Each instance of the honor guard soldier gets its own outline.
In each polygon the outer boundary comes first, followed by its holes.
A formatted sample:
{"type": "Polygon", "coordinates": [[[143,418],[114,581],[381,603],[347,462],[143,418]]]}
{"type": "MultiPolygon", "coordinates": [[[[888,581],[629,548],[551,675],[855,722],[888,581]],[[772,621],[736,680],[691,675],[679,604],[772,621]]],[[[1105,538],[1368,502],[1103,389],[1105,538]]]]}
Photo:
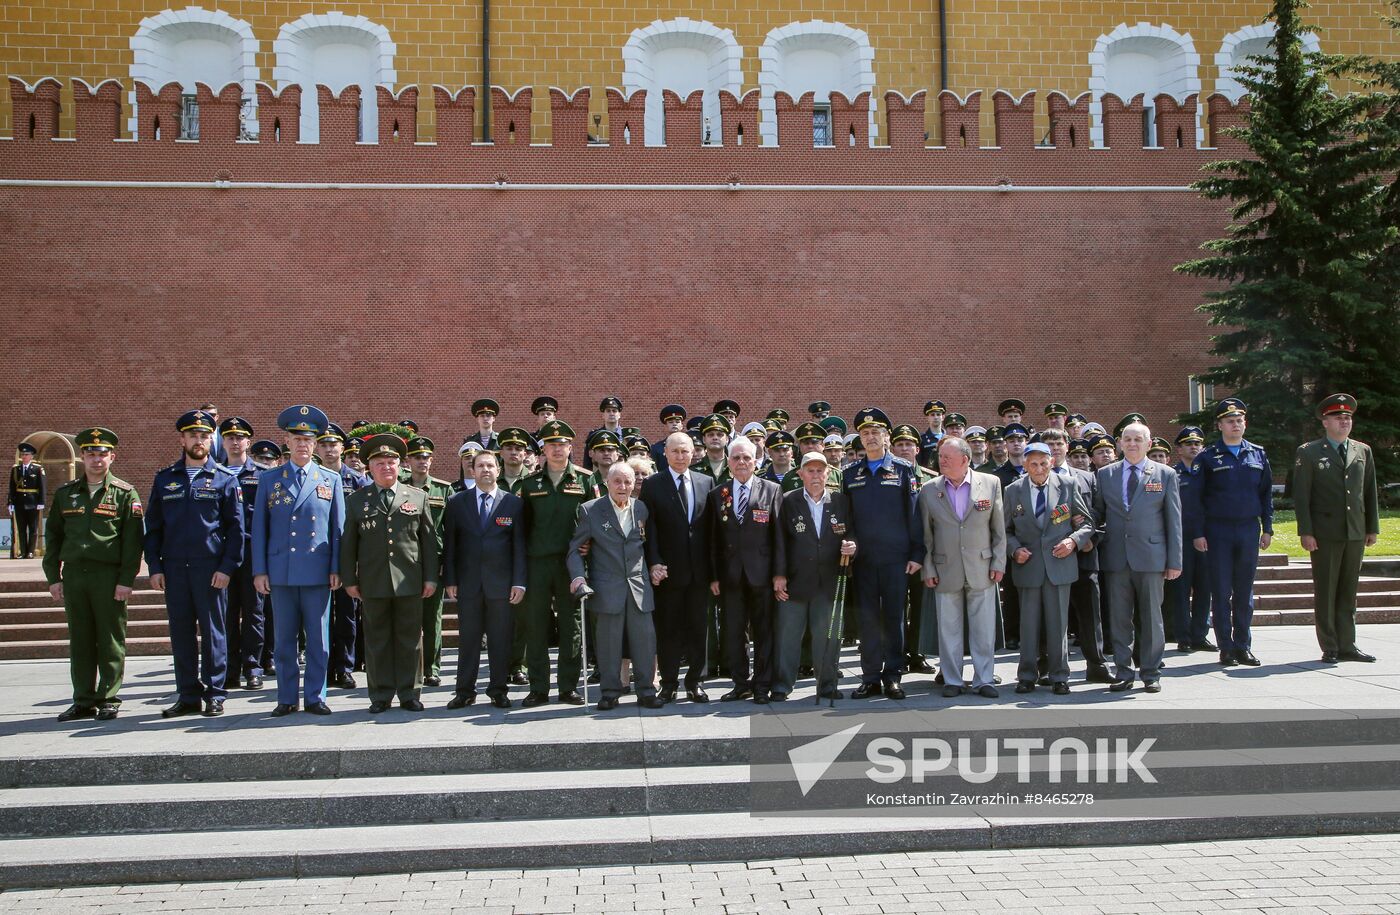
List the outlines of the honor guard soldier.
{"type": "Polygon", "coordinates": [[[771,433],[766,437],[765,444],[770,460],[760,477],[779,484],[781,492],[786,493],[803,487],[802,480],[793,464],[795,439],[792,433],[780,430],[771,433]]]}
{"type": "MultiPolygon", "coordinates": [[[[922,575],[913,574],[908,577],[908,607],[906,613],[905,644],[907,670],[912,673],[934,673],[934,668],[928,663],[925,652],[937,653],[936,632],[931,642],[932,648],[922,649],[922,610],[924,595],[922,575]]],[[[921,455],[922,435],[912,424],[899,424],[894,427],[890,449],[895,456],[913,465],[918,489],[933,480],[936,474],[917,463],[921,455]]],[[[935,456],[937,447],[935,443],[933,452],[935,456]]]]}
{"type": "Polygon", "coordinates": [[[140,565],[143,542],[143,508],[135,488],[109,473],[119,437],[109,429],[94,427],[79,432],[75,442],[84,463],[84,474],[58,488],[45,527],[46,548],[42,566],[52,597],[64,603],[68,631],[73,704],[58,717],[61,722],[91,717],[106,720],[117,717],[124,669],[127,604],[140,565]]]}
{"type": "Polygon", "coordinates": [[[371,470],[372,484],[355,492],[345,500],[346,524],[340,544],[340,567],[347,593],[362,602],[365,633],[367,687],[371,715],[386,711],[396,695],[403,710],[422,711],[421,694],[423,662],[423,602],[436,593],[440,570],[439,534],[434,527],[427,493],[399,481],[400,463],[406,454],[405,442],[396,435],[387,433],[370,436],[361,448],[361,457],[371,470]]]}
{"type": "Polygon", "coordinates": [[[728,444],[733,427],[724,416],[716,412],[706,416],[700,427],[703,444],[703,449],[691,469],[714,479],[717,485],[728,481],[730,477],[725,450],[728,444]]]}
{"type": "Polygon", "coordinates": [[[816,401],[808,405],[808,411],[814,422],[819,422],[831,414],[832,408],[831,403],[824,401],[816,401]]]}
{"type": "MultiPolygon", "coordinates": [[[[438,555],[443,556],[442,542],[444,527],[444,517],[447,501],[453,494],[451,484],[430,475],[435,443],[430,438],[419,436],[409,440],[406,447],[409,473],[405,483],[426,493],[428,510],[439,541],[438,555]]],[[[441,680],[443,590],[439,589],[423,598],[422,632],[423,636],[423,684],[432,687],[440,686],[441,680]]],[[[442,581],[441,575],[434,571],[433,581],[442,581]]]]}
{"type": "Polygon", "coordinates": [[[540,437],[545,459],[544,466],[521,483],[517,494],[523,499],[526,536],[527,584],[524,606],[525,644],[530,691],[522,704],[530,708],[549,701],[549,666],[548,645],[553,614],[557,614],[559,645],[557,684],[559,701],[576,706],[585,702],[577,690],[581,674],[580,641],[581,611],[571,591],[565,559],[574,530],[579,506],[601,495],[587,472],[569,461],[574,434],[569,424],[556,420],[543,426],[540,437]]]}
{"type": "MultiPolygon", "coordinates": [[[[352,671],[363,664],[363,659],[358,657],[357,646],[363,642],[359,632],[361,605],[341,587],[332,592],[329,628],[329,650],[328,683],[339,688],[353,689],[357,686],[352,671]]],[[[339,475],[343,497],[348,498],[353,492],[370,485],[369,477],[345,463],[350,439],[336,423],[328,423],[326,429],[316,438],[316,453],[323,468],[339,475]]],[[[398,423],[406,428],[417,426],[410,419],[398,423]]]]}
{"type": "MultiPolygon", "coordinates": [[[[475,441],[482,446],[484,450],[499,451],[499,442],[494,430],[494,422],[500,411],[500,406],[495,400],[488,398],[479,398],[472,403],[471,412],[477,423],[477,431],[467,436],[465,441],[475,441]]],[[[416,436],[419,431],[415,426],[412,430],[416,436]]]]}
{"type": "Polygon", "coordinates": [[[1244,439],[1248,407],[1236,397],[1219,401],[1214,415],[1221,439],[1205,447],[1192,464],[1196,485],[1183,497],[1192,499],[1195,527],[1187,529],[1188,551],[1193,551],[1209,565],[1214,626],[1222,665],[1261,665],[1250,649],[1254,583],[1259,553],[1269,547],[1273,535],[1272,472],[1264,449],[1244,439]]]}
{"type": "Polygon", "coordinates": [[[660,421],[664,427],[664,431],[650,448],[650,455],[654,463],[658,468],[664,466],[666,462],[665,453],[665,442],[667,437],[674,432],[686,431],[687,412],[681,404],[667,404],[660,411],[660,421]]]}
{"type": "Polygon", "coordinates": [[[307,712],[326,716],[332,712],[325,702],[328,662],[328,627],[331,591],[339,587],[340,539],[345,516],[344,499],[340,476],[312,461],[315,440],[329,424],[324,412],[311,405],[295,405],[281,412],[277,424],[285,431],[289,462],[260,475],[252,535],[254,584],[262,594],[271,594],[275,605],[275,644],[278,696],[272,715],[279,718],[298,710],[299,674],[297,659],[298,632],[304,632],[306,641],[303,695],[307,712]]]}
{"type": "Polygon", "coordinates": [[[558,399],[546,395],[537,397],[532,401],[531,412],[536,417],[538,425],[542,426],[556,418],[559,407],[558,399]]]}
{"type": "Polygon", "coordinates": [[[236,685],[241,677],[243,688],[251,690],[260,689],[264,683],[262,662],[265,639],[265,620],[264,599],[253,586],[251,563],[251,541],[252,515],[256,501],[258,477],[263,469],[256,461],[256,455],[250,453],[253,429],[246,419],[235,416],[220,421],[219,431],[224,443],[228,469],[235,477],[241,489],[244,545],[243,557],[229,584],[227,602],[226,625],[228,668],[227,680],[236,685]]]}
{"type": "Polygon", "coordinates": [[[997,412],[1002,421],[1002,425],[1022,424],[1026,410],[1026,406],[1023,401],[1015,398],[1009,398],[1000,402],[997,408],[997,412]]]}
{"type": "MultiPolygon", "coordinates": [[[[1167,592],[1172,614],[1172,631],[1179,650],[1185,652],[1200,650],[1215,651],[1218,647],[1207,638],[1211,627],[1211,582],[1208,558],[1190,547],[1183,549],[1183,567],[1181,577],[1167,584],[1167,592]]],[[[1194,538],[1194,531],[1204,531],[1204,520],[1200,515],[1201,507],[1196,491],[1202,484],[1202,474],[1196,473],[1193,465],[1205,442],[1203,430],[1193,425],[1180,429],[1175,439],[1178,461],[1172,466],[1177,472],[1182,506],[1183,526],[1188,538],[1194,538]]]]}
{"type": "Polygon", "coordinates": [[[496,480],[498,486],[505,492],[513,492],[515,488],[529,473],[525,463],[528,454],[538,448],[531,434],[522,428],[509,426],[498,433],[501,451],[499,473],[496,480]]]}
{"type": "Polygon", "coordinates": [[[39,520],[43,512],[46,493],[46,482],[43,467],[34,460],[37,451],[33,445],[23,441],[17,448],[19,462],[12,468],[8,498],[10,512],[14,519],[16,552],[15,558],[34,558],[39,520]]]}
{"type": "Polygon", "coordinates": [[[728,423],[731,431],[737,427],[739,416],[741,412],[740,406],[735,400],[729,399],[721,399],[715,403],[713,408],[712,413],[722,415],[728,423]]]}
{"type": "Polygon", "coordinates": [[[929,400],[924,406],[923,412],[926,419],[927,428],[920,435],[919,443],[920,449],[920,458],[926,462],[929,454],[936,453],[937,444],[944,434],[943,427],[943,421],[947,411],[946,405],[941,400],[929,400]]]}
{"type": "Polygon", "coordinates": [[[1356,597],[1364,548],[1376,545],[1379,535],[1378,491],[1375,464],[1370,446],[1350,438],[1358,402],[1349,394],[1332,394],[1317,406],[1325,436],[1301,446],[1296,455],[1293,490],[1301,545],[1311,554],[1316,629],[1324,664],[1340,661],[1374,662],[1376,658],[1356,647],[1356,597]]]}
{"type": "Polygon", "coordinates": [[[171,718],[202,712],[211,717],[223,714],[228,666],[226,627],[228,586],[244,558],[244,514],[241,487],[233,471],[215,462],[210,452],[216,424],[212,414],[199,410],[184,413],[176,422],[184,457],[156,473],[145,519],[145,556],[152,588],[164,591],[178,700],[162,712],[162,717],[171,718]]]}
{"type": "Polygon", "coordinates": [[[905,658],[904,635],[908,575],[920,573],[924,554],[923,529],[914,504],[919,490],[914,466],[888,452],[891,424],[884,411],[869,406],[856,413],[855,422],[866,457],[843,471],[843,489],[850,503],[852,533],[860,543],[854,567],[854,594],[859,622],[862,685],[852,695],[858,699],[884,694],[893,699],[906,698],[900,683],[905,658]]]}

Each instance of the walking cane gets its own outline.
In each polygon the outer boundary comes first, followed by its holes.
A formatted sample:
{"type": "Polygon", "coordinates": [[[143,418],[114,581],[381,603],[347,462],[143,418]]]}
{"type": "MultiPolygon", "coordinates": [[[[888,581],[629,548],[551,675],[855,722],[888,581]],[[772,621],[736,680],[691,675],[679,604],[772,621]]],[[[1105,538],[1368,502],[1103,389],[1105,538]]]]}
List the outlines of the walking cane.
{"type": "MultiPolygon", "coordinates": [[[[843,630],[843,612],[850,557],[843,554],[840,559],[831,616],[829,616],[826,652],[827,656],[823,661],[831,660],[828,672],[832,674],[832,683],[836,682],[839,669],[840,637],[843,630]],[[833,639],[836,647],[832,651],[833,639]]],[[[819,675],[814,705],[820,705],[820,687],[821,679],[819,675]]],[[[829,707],[834,708],[835,698],[835,686],[829,697],[829,707]]]]}
{"type": "Polygon", "coordinates": [[[581,633],[581,665],[583,688],[584,709],[588,709],[588,676],[587,653],[587,613],[586,608],[588,599],[594,592],[585,582],[579,590],[581,609],[580,629],[581,633]]]}

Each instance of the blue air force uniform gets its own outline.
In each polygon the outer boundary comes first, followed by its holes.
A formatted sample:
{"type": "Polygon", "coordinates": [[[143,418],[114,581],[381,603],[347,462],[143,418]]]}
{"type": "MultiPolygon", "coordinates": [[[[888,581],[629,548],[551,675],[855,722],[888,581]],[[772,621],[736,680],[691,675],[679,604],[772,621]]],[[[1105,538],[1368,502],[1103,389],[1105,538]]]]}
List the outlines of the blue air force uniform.
{"type": "Polygon", "coordinates": [[[230,676],[236,680],[241,675],[251,681],[262,677],[262,656],[266,630],[264,596],[258,593],[253,585],[251,536],[254,507],[257,497],[259,476],[265,469],[250,459],[238,469],[230,468],[241,490],[244,537],[244,556],[228,587],[228,651],[230,676]]]}
{"type": "MultiPolygon", "coordinates": [[[[344,515],[344,499],[340,476],[312,461],[302,468],[292,463],[262,472],[259,478],[252,533],[254,576],[268,575],[275,607],[275,657],[278,681],[278,713],[296,709],[298,697],[297,636],[300,629],[306,638],[306,666],[303,692],[307,709],[323,710],[327,678],[330,577],[339,573],[339,544],[344,515]]],[[[287,408],[279,417],[278,426],[295,435],[316,435],[326,429],[326,414],[311,405],[287,408]]]]}
{"type": "MultiPolygon", "coordinates": [[[[1189,539],[1206,538],[1208,548],[1204,557],[1210,569],[1213,621],[1223,662],[1227,655],[1236,660],[1250,660],[1253,591],[1261,531],[1273,536],[1272,471],[1264,449],[1246,440],[1234,449],[1218,441],[1204,448],[1194,461],[1193,472],[1201,477],[1192,497],[1196,511],[1196,526],[1186,532],[1189,539]]],[[[1221,411],[1232,408],[1244,413],[1244,404],[1232,398],[1221,403],[1216,416],[1227,415],[1221,411]]]]}
{"type": "MultiPolygon", "coordinates": [[[[1173,635],[1178,645],[1191,649],[1209,648],[1207,637],[1212,627],[1211,610],[1211,579],[1207,556],[1197,553],[1189,542],[1184,546],[1182,573],[1177,579],[1166,584],[1172,601],[1173,635]]],[[[1200,515],[1201,507],[1196,493],[1202,484],[1202,475],[1195,471],[1195,466],[1179,461],[1172,466],[1177,472],[1182,507],[1183,529],[1189,541],[1192,531],[1204,529],[1204,520],[1200,515]]],[[[1176,444],[1204,441],[1200,428],[1187,426],[1176,436],[1176,444]]]]}
{"type": "MultiPolygon", "coordinates": [[[[244,557],[244,520],[241,490],[235,475],[210,457],[197,469],[187,468],[184,458],[157,472],[146,513],[145,556],[150,574],[165,575],[165,596],[179,704],[197,707],[200,701],[221,700],[226,696],[227,653],[226,632],[227,590],[211,584],[216,572],[233,577],[244,557]]],[[[194,410],[177,423],[181,431],[213,431],[212,415],[194,410]]]]}

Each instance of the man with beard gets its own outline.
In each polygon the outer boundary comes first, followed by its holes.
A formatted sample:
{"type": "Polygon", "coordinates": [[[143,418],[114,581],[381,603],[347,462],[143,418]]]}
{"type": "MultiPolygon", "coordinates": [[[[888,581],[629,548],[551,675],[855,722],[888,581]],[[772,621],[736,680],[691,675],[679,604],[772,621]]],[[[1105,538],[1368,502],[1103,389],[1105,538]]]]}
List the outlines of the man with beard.
{"type": "Polygon", "coordinates": [[[244,526],[242,492],[237,478],[228,468],[216,463],[210,453],[216,424],[212,414],[199,410],[184,413],[176,423],[184,458],[156,473],[146,518],[145,553],[152,588],[165,592],[177,693],[177,702],[162,711],[162,717],[171,718],[200,712],[211,717],[223,714],[228,660],[226,636],[227,588],[244,555],[244,526]]]}

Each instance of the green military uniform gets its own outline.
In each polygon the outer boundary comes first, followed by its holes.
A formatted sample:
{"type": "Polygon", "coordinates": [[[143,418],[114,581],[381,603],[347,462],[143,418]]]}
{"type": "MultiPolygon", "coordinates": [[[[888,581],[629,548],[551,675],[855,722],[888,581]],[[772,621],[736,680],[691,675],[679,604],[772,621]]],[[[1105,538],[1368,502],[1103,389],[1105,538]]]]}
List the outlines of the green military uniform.
{"type": "MultiPolygon", "coordinates": [[[[514,625],[510,665],[510,683],[523,686],[527,681],[525,674],[525,656],[526,634],[524,625],[514,625]]],[[[509,445],[516,445],[532,452],[538,452],[537,444],[529,432],[519,427],[508,427],[501,430],[498,437],[502,449],[509,445]]],[[[520,486],[528,475],[522,463],[520,476],[512,478],[508,474],[502,453],[497,485],[502,491],[518,495],[520,486]]],[[[557,403],[554,398],[543,396],[535,399],[532,406],[532,412],[557,410],[557,403]]]]}
{"type": "MultiPolygon", "coordinates": [[[[424,641],[424,677],[440,678],[441,670],[443,599],[443,591],[440,589],[424,601],[423,629],[424,641]]],[[[453,495],[451,484],[446,481],[430,476],[422,487],[409,482],[426,493],[429,513],[439,540],[439,556],[442,554],[443,523],[447,499],[453,495]]],[[[442,581],[440,573],[437,580],[442,581]]]]}
{"type": "MultiPolygon", "coordinates": [[[[346,518],[340,542],[340,576],[345,587],[359,587],[362,607],[368,688],[372,711],[382,710],[396,694],[403,705],[421,710],[418,699],[421,690],[423,661],[423,591],[426,583],[440,584],[439,535],[434,525],[426,492],[400,482],[388,490],[372,484],[346,496],[346,518]]],[[[395,435],[374,435],[363,444],[361,454],[367,466],[374,457],[404,453],[404,442],[395,435]]]]}
{"type": "MultiPolygon", "coordinates": [[[[526,700],[531,706],[547,700],[549,685],[548,639],[553,614],[557,614],[559,641],[557,684],[560,697],[576,695],[581,674],[580,645],[580,613],[576,597],[570,592],[565,556],[576,525],[578,509],[585,502],[601,496],[590,473],[569,462],[556,484],[550,477],[547,466],[523,479],[515,493],[523,499],[527,563],[527,587],[524,605],[525,646],[530,692],[526,700]]],[[[572,441],[575,433],[568,425],[556,419],[540,429],[541,442],[572,441]]]]}
{"type": "MultiPolygon", "coordinates": [[[[45,526],[46,550],[41,567],[50,586],[62,582],[64,606],[69,633],[70,668],[74,707],[83,717],[99,706],[99,717],[115,717],[124,673],[127,603],[114,597],[117,586],[132,588],[141,564],[144,531],[142,502],[134,487],[108,473],[94,491],[84,475],[58,488],[45,526]]],[[[114,450],[118,437],[107,429],[95,428],[78,433],[78,450],[114,450]]]]}
{"type": "MultiPolygon", "coordinates": [[[[1325,437],[1302,445],[1296,452],[1293,493],[1299,535],[1315,537],[1318,547],[1311,556],[1314,597],[1315,628],[1324,660],[1375,660],[1356,648],[1356,593],[1367,536],[1379,534],[1378,490],[1375,465],[1369,445],[1349,439],[1339,445],[1325,437]]],[[[1356,401],[1348,395],[1334,395],[1323,401],[1318,410],[1321,415],[1353,412],[1356,401]]]]}

